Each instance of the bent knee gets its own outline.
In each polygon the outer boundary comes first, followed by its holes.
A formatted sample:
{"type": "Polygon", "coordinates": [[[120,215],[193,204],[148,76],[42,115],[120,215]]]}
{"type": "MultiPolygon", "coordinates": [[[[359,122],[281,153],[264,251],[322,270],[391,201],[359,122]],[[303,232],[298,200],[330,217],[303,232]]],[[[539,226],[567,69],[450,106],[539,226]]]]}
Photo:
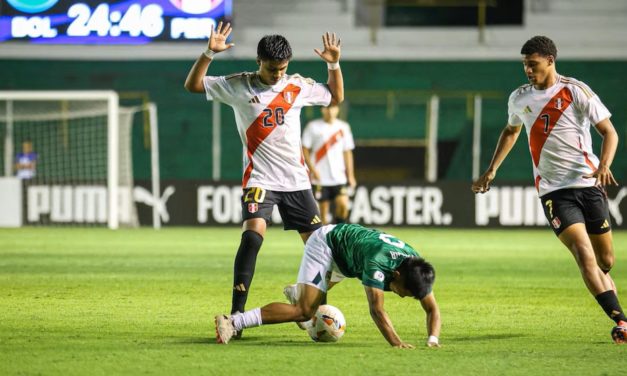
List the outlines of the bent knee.
{"type": "Polygon", "coordinates": [[[604,273],[608,273],[612,268],[614,264],[615,260],[615,258],[613,254],[608,254],[601,256],[598,260],[598,264],[600,268],[604,273]]]}

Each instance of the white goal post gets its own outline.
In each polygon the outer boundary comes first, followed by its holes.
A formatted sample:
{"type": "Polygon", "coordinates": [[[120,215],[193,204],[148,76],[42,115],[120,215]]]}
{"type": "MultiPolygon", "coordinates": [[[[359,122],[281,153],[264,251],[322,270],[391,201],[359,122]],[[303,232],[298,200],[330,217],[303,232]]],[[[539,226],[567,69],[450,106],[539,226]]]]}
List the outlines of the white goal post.
{"type": "MultiPolygon", "coordinates": [[[[18,142],[34,143],[35,160],[32,175],[24,179],[27,223],[35,223],[40,216],[45,219],[42,224],[105,224],[113,230],[121,226],[137,226],[137,216],[133,198],[134,182],[133,177],[131,132],[134,113],[148,111],[151,137],[151,192],[156,200],[160,194],[156,105],[152,104],[134,107],[120,107],[118,94],[114,91],[0,91],[0,135],[3,139],[3,176],[8,177],[14,176],[20,167],[18,159],[26,153],[20,153],[18,142]]],[[[155,205],[153,209],[153,227],[160,228],[160,219],[155,205]]]]}

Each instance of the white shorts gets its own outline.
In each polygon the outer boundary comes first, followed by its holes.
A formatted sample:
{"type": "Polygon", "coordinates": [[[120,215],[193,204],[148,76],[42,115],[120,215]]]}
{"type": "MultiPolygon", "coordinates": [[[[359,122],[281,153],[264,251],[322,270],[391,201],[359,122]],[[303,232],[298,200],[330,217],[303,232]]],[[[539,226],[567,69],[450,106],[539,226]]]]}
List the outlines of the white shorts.
{"type": "Polygon", "coordinates": [[[313,232],[305,245],[304,252],[299,271],[297,283],[310,285],[316,288],[327,293],[329,282],[337,283],[345,278],[340,272],[332,258],[332,251],[328,246],[326,242],[326,236],[336,225],[327,225],[313,232]]]}

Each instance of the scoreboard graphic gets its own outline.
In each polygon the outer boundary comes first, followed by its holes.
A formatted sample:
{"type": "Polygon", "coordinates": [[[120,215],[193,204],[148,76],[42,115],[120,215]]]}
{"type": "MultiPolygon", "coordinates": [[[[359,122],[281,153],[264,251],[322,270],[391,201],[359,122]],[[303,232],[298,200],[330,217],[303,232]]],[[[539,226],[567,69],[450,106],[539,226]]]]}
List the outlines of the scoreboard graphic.
{"type": "Polygon", "coordinates": [[[111,1],[93,0],[0,0],[0,42],[18,41],[30,43],[49,44],[145,44],[155,41],[169,42],[202,40],[208,37],[212,28],[220,21],[232,21],[232,0],[115,0],[111,1]]]}

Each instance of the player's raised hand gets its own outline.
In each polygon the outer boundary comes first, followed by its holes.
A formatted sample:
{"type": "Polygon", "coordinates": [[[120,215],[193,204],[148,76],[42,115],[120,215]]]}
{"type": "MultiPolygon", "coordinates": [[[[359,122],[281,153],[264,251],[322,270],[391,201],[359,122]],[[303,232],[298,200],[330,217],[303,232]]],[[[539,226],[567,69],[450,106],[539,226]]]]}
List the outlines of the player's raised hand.
{"type": "Polygon", "coordinates": [[[226,43],[227,39],[230,34],[232,30],[230,23],[226,23],[224,26],[221,20],[216,28],[211,30],[211,33],[208,42],[208,49],[216,53],[224,51],[234,46],[234,43],[226,43]]]}
{"type": "Polygon", "coordinates": [[[610,185],[618,185],[618,184],[608,166],[600,165],[597,170],[590,174],[582,176],[589,179],[596,178],[595,185],[605,186],[610,185]]]}
{"type": "Polygon", "coordinates": [[[473,183],[471,188],[474,193],[484,193],[490,190],[490,184],[494,179],[496,175],[494,171],[487,171],[482,175],[475,181],[473,183]]]}
{"type": "Polygon", "coordinates": [[[340,57],[341,50],[340,48],[341,42],[340,38],[337,37],[335,33],[326,32],[322,35],[322,39],[324,50],[314,49],[315,52],[324,60],[328,63],[335,63],[339,61],[340,57]]]}

